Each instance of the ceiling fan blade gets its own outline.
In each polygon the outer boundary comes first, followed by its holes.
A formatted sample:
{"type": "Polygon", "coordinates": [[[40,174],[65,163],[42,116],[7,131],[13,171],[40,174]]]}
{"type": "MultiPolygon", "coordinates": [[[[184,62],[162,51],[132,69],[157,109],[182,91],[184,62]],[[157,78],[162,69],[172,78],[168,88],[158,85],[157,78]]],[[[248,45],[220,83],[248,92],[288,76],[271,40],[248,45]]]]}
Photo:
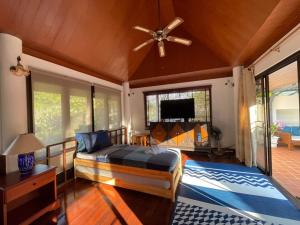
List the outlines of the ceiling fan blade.
{"type": "Polygon", "coordinates": [[[166,53],[165,55],[165,50],[163,41],[159,41],[158,44],[158,48],[160,57],[165,57],[166,53]]]}
{"type": "Polygon", "coordinates": [[[133,28],[140,31],[148,33],[151,35],[154,35],[155,33],[155,32],[146,28],[139,26],[134,26],[133,28]]]}
{"type": "Polygon", "coordinates": [[[185,21],[181,18],[180,17],[176,17],[171,23],[166,26],[163,30],[164,33],[167,34],[178,26],[185,21]]]}
{"type": "Polygon", "coordinates": [[[155,39],[150,39],[146,41],[134,48],[133,51],[137,51],[147,45],[153,42],[154,40],[155,39]]]}
{"type": "Polygon", "coordinates": [[[169,36],[165,39],[167,39],[167,41],[169,41],[173,42],[178,43],[189,46],[190,44],[191,46],[192,41],[184,38],[181,38],[173,36],[169,36]]]}

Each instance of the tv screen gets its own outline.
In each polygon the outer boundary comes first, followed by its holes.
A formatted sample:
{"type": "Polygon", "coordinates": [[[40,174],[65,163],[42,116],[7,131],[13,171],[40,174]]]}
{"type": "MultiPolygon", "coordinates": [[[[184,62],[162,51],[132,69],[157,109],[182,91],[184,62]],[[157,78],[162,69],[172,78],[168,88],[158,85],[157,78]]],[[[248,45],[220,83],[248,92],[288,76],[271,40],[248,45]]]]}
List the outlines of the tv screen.
{"type": "Polygon", "coordinates": [[[192,98],[190,99],[168,100],[165,100],[161,101],[161,119],[184,118],[184,119],[193,118],[195,117],[194,103],[194,99],[192,98]]]}

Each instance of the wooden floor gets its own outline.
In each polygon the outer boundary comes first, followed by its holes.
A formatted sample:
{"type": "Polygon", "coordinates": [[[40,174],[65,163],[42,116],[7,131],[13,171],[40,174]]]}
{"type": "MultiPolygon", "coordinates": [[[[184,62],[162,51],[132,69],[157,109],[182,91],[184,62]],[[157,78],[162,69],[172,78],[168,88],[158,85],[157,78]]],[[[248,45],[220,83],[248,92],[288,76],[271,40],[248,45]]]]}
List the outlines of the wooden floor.
{"type": "MultiPolygon", "coordinates": [[[[80,180],[76,182],[72,182],[61,191],[59,195],[62,205],[61,209],[56,212],[47,215],[39,219],[35,224],[57,224],[61,225],[65,224],[84,225],[92,225],[97,224],[106,225],[123,224],[136,225],[140,224],[149,225],[169,225],[174,204],[170,200],[142,193],[92,182],[83,180],[80,180]]],[[[218,162],[239,163],[234,157],[222,156],[216,157],[211,160],[206,156],[195,153],[182,153],[182,159],[183,165],[187,159],[202,161],[213,161],[218,162]]]]}

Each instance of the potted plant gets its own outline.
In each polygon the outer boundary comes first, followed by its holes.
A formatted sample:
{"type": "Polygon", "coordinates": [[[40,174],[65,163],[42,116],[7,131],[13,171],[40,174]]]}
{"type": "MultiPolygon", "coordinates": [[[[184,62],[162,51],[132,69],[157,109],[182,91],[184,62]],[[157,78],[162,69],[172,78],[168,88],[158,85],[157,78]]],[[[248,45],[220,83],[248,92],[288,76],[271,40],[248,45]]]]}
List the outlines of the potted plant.
{"type": "Polygon", "coordinates": [[[274,123],[273,123],[270,128],[271,132],[271,146],[272,148],[276,148],[277,146],[279,137],[277,136],[276,135],[279,130],[280,127],[278,122],[274,123]]]}
{"type": "Polygon", "coordinates": [[[223,149],[221,147],[221,141],[220,143],[222,136],[222,132],[218,127],[214,126],[212,126],[211,129],[211,136],[215,141],[217,149],[217,151],[213,153],[217,155],[223,155],[223,149]]]}

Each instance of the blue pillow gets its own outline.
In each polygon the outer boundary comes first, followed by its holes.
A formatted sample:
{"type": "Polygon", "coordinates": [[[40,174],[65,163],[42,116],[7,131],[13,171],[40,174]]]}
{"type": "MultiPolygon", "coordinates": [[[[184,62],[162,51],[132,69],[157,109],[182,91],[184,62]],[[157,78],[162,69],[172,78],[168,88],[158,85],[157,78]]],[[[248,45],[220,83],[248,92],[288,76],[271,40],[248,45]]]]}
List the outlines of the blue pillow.
{"type": "Polygon", "coordinates": [[[90,134],[91,138],[91,142],[92,146],[91,152],[97,151],[102,149],[104,148],[112,145],[111,140],[109,136],[107,131],[100,131],[102,132],[97,131],[99,132],[94,132],[90,134]]]}
{"type": "Polygon", "coordinates": [[[77,142],[77,152],[88,152],[92,147],[91,142],[90,133],[76,133],[75,138],[77,142]]]}

